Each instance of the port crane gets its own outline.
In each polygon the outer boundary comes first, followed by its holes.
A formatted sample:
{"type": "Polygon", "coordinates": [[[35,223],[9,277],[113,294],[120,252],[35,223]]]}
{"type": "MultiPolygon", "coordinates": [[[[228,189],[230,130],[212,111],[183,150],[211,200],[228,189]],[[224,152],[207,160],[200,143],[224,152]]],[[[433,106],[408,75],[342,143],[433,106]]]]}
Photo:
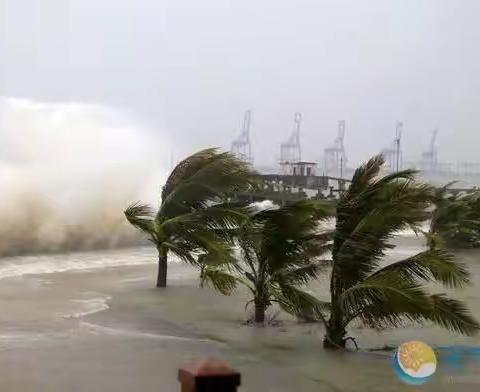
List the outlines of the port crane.
{"type": "Polygon", "coordinates": [[[432,133],[432,137],[429,146],[428,150],[424,151],[421,156],[421,170],[428,172],[434,172],[437,170],[438,162],[438,153],[436,145],[437,136],[439,131],[435,128],[432,133]]]}
{"type": "Polygon", "coordinates": [[[243,123],[240,135],[237,139],[234,140],[231,146],[231,152],[239,159],[251,163],[253,162],[250,137],[251,118],[252,110],[247,110],[244,115],[243,123]]]}
{"type": "Polygon", "coordinates": [[[301,155],[300,132],[302,120],[302,115],[299,111],[294,114],[294,124],[292,133],[290,137],[287,142],[281,144],[280,149],[280,161],[281,165],[288,164],[301,161],[301,155]]]}
{"type": "Polygon", "coordinates": [[[401,142],[403,129],[403,122],[397,120],[395,131],[395,135],[392,147],[382,150],[382,154],[384,157],[387,169],[391,171],[395,171],[397,172],[402,169],[403,161],[401,146],[401,142]]]}
{"type": "Polygon", "coordinates": [[[324,150],[324,165],[326,174],[331,174],[337,176],[343,177],[344,169],[347,163],[347,158],[344,146],[345,126],[345,120],[340,120],[338,124],[338,133],[333,146],[329,147],[324,150]]]}

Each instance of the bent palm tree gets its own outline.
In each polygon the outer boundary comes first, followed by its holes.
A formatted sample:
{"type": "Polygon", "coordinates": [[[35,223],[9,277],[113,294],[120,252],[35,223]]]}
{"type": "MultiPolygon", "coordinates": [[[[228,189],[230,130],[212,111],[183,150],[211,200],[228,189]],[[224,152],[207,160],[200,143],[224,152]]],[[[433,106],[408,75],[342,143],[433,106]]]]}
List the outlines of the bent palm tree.
{"type": "Polygon", "coordinates": [[[136,203],[129,206],[124,212],[128,221],[138,229],[147,234],[149,240],[155,244],[159,254],[158,265],[157,287],[167,287],[167,261],[169,252],[190,263],[197,263],[196,256],[199,252],[208,252],[212,254],[229,254],[229,249],[225,242],[229,237],[229,232],[246,218],[245,211],[226,202],[229,194],[248,188],[253,181],[254,176],[248,164],[237,159],[229,153],[219,153],[214,147],[197,152],[179,163],[172,172],[163,188],[160,208],[155,214],[149,206],[136,203]]]}
{"type": "Polygon", "coordinates": [[[410,227],[416,230],[429,217],[428,208],[433,198],[433,188],[415,182],[415,172],[410,170],[403,171],[377,178],[384,161],[382,156],[376,156],[355,171],[350,188],[341,196],[337,208],[337,219],[332,251],[331,298],[329,319],[325,313],[322,319],[326,323],[325,348],[343,348],[348,339],[346,329],[353,320],[358,319],[368,326],[378,328],[399,326],[405,320],[416,322],[430,321],[450,330],[469,335],[478,331],[479,325],[469,312],[464,304],[441,294],[430,295],[422,283],[436,281],[448,287],[458,287],[468,283],[469,275],[464,266],[455,262],[450,255],[441,250],[428,250],[408,258],[383,267],[380,264],[386,250],[393,247],[390,241],[397,231],[410,227]]]}
{"type": "Polygon", "coordinates": [[[240,284],[245,286],[251,293],[253,298],[249,303],[253,302],[255,307],[255,322],[264,323],[266,309],[275,302],[288,312],[301,317],[310,317],[320,303],[311,295],[299,288],[315,277],[325,265],[329,265],[330,261],[312,259],[326,252],[329,248],[330,233],[320,233],[318,226],[320,221],[330,216],[330,207],[315,201],[304,200],[283,206],[277,209],[268,209],[252,214],[250,218],[238,231],[238,242],[241,252],[241,260],[220,260],[217,264],[215,258],[205,261],[206,265],[202,274],[203,281],[211,283],[215,288],[224,294],[229,294],[240,284]]]}
{"type": "Polygon", "coordinates": [[[478,191],[471,194],[465,195],[452,193],[449,188],[451,184],[447,185],[436,190],[434,202],[435,207],[433,212],[429,231],[426,236],[429,247],[433,249],[443,246],[451,248],[471,248],[480,246],[480,195],[478,191]]]}

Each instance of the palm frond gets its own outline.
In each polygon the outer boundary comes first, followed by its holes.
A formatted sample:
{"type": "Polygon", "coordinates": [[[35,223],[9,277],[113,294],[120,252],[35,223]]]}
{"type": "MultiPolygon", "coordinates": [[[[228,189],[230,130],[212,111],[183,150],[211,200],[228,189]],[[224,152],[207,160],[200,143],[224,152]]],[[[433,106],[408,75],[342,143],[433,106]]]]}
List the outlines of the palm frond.
{"type": "Polygon", "coordinates": [[[425,321],[425,309],[423,307],[413,307],[409,305],[405,307],[400,304],[394,304],[387,302],[378,302],[365,306],[359,313],[352,315],[348,315],[349,317],[345,324],[358,317],[364,325],[379,330],[390,328],[396,328],[405,326],[406,322],[420,324],[425,321]]]}
{"type": "Polygon", "coordinates": [[[345,206],[360,198],[360,200],[370,198],[372,194],[376,194],[386,186],[401,180],[406,181],[410,181],[414,179],[417,171],[409,169],[396,172],[378,178],[382,167],[385,162],[383,155],[377,155],[361,166],[357,168],[352,178],[351,184],[348,190],[344,192],[339,202],[339,206],[345,206]]]}
{"type": "Polygon", "coordinates": [[[191,155],[180,162],[177,165],[171,173],[164,186],[162,192],[162,200],[164,200],[171,194],[173,190],[183,182],[187,180],[192,176],[213,158],[218,152],[218,148],[207,148],[191,155]]]}
{"type": "Polygon", "coordinates": [[[164,191],[160,213],[166,216],[177,216],[179,210],[183,212],[189,209],[200,209],[208,207],[212,203],[220,202],[232,193],[246,189],[256,181],[255,175],[248,164],[235,158],[231,153],[221,153],[216,150],[206,150],[194,155],[181,163],[182,169],[178,171],[174,170],[172,181],[167,181],[164,191]],[[191,157],[193,164],[189,161],[191,157]],[[182,177],[182,181],[177,180],[182,177]]]}
{"type": "Polygon", "coordinates": [[[299,202],[292,203],[275,210],[266,211],[258,217],[265,219],[262,232],[261,241],[259,245],[259,251],[262,259],[268,260],[270,272],[282,269],[285,265],[294,265],[308,262],[309,258],[305,250],[314,251],[314,240],[318,241],[315,245],[318,248],[323,245],[320,238],[315,239],[313,235],[318,234],[319,229],[318,225],[320,221],[329,217],[330,212],[329,207],[317,202],[304,200],[299,202]]]}
{"type": "Polygon", "coordinates": [[[435,197],[434,202],[437,203],[441,203],[446,197],[447,196],[450,189],[453,185],[457,183],[457,181],[452,181],[440,187],[436,188],[435,193],[435,197]]]}
{"type": "Polygon", "coordinates": [[[312,280],[318,278],[319,274],[328,267],[332,265],[330,260],[324,260],[321,262],[314,262],[303,265],[298,267],[292,266],[286,267],[285,269],[278,271],[272,275],[272,279],[287,283],[291,285],[304,285],[308,283],[312,280]]]}
{"type": "Polygon", "coordinates": [[[274,295],[275,300],[284,311],[305,320],[314,321],[320,321],[326,324],[326,318],[331,306],[330,302],[321,301],[314,296],[292,285],[283,284],[279,288],[272,290],[274,295]]]}
{"type": "Polygon", "coordinates": [[[238,281],[237,277],[226,271],[221,269],[207,267],[202,270],[201,281],[202,285],[206,284],[212,287],[216,290],[225,295],[230,295],[237,287],[238,281]]]}
{"type": "MultiPolygon", "coordinates": [[[[422,184],[417,184],[409,180],[403,181],[397,179],[394,183],[384,183],[382,188],[378,188],[375,192],[371,192],[369,197],[364,200],[361,194],[356,197],[350,195],[351,200],[346,204],[341,201],[338,210],[337,229],[334,238],[333,254],[336,261],[336,267],[340,271],[345,287],[351,286],[367,276],[377,268],[378,262],[384,256],[387,249],[391,248],[390,241],[398,231],[421,225],[429,216],[428,208],[432,195],[432,187],[422,184]]],[[[364,185],[365,192],[369,192],[368,186],[364,185]]]]}
{"type": "Polygon", "coordinates": [[[429,232],[427,236],[431,248],[439,247],[442,245],[449,247],[457,248],[480,247],[480,194],[478,191],[471,194],[464,195],[460,194],[449,194],[447,186],[437,190],[435,202],[435,208],[433,212],[429,232]]]}
{"type": "Polygon", "coordinates": [[[220,252],[213,250],[209,252],[203,253],[197,258],[197,263],[203,267],[215,268],[217,269],[221,268],[227,271],[233,270],[237,262],[236,258],[232,255],[232,249],[228,247],[224,248],[220,248],[220,252]]]}
{"type": "Polygon", "coordinates": [[[203,210],[181,215],[164,220],[161,225],[161,232],[168,238],[168,242],[175,245],[179,243],[184,247],[187,246],[193,252],[216,254],[222,255],[224,257],[230,257],[232,252],[232,248],[235,244],[234,240],[237,235],[240,228],[240,224],[245,220],[245,213],[242,209],[232,208],[221,206],[213,206],[203,210]]]}
{"type": "Polygon", "coordinates": [[[331,234],[319,232],[319,223],[331,215],[331,207],[320,202],[304,200],[273,209],[255,210],[248,214],[248,219],[239,226],[237,242],[241,251],[242,261],[232,262],[210,268],[207,262],[205,270],[208,277],[223,290],[224,281],[226,277],[244,285],[249,289],[257,301],[269,306],[274,299],[285,309],[294,314],[319,320],[324,318],[321,313],[324,309],[323,303],[315,299],[312,295],[300,290],[294,286],[304,284],[318,276],[319,272],[325,268],[328,261],[323,260],[311,261],[307,249],[310,253],[323,254],[327,249],[324,243],[331,239],[331,234]],[[218,284],[213,281],[218,278],[218,284]]]}
{"type": "Polygon", "coordinates": [[[345,314],[345,325],[355,318],[361,316],[365,318],[369,317],[368,309],[379,309],[386,306],[396,309],[404,313],[410,313],[415,314],[426,311],[429,303],[427,294],[421,286],[411,282],[399,280],[394,274],[386,274],[367,279],[348,289],[342,293],[339,299],[339,303],[345,314]]]}
{"type": "Polygon", "coordinates": [[[333,248],[333,243],[334,231],[330,230],[331,231],[325,231],[320,233],[316,233],[310,236],[305,236],[304,248],[304,252],[307,258],[314,258],[319,257],[331,252],[333,248]]]}
{"type": "Polygon", "coordinates": [[[180,259],[184,261],[193,265],[197,264],[197,260],[195,257],[195,252],[198,248],[194,246],[187,242],[181,241],[172,242],[174,241],[162,241],[162,247],[166,248],[180,259]]]}
{"type": "Polygon", "coordinates": [[[409,307],[405,308],[401,306],[387,302],[372,304],[365,308],[359,315],[363,323],[373,328],[380,329],[391,327],[398,327],[404,325],[405,321],[421,324],[425,321],[430,321],[448,330],[469,336],[478,332],[480,326],[462,302],[448,298],[442,294],[435,294],[437,295],[427,296],[427,306],[416,308],[409,307]]]}
{"type": "Polygon", "coordinates": [[[431,304],[431,309],[430,313],[426,315],[427,319],[432,321],[442,327],[455,332],[470,336],[478,332],[480,328],[478,321],[473,317],[464,303],[447,297],[441,294],[440,294],[430,296],[431,304]]]}
{"type": "Polygon", "coordinates": [[[332,301],[331,315],[327,327],[327,337],[334,340],[335,347],[345,345],[346,328],[351,321],[358,318],[365,324],[376,329],[389,326],[397,327],[408,321],[421,323],[430,320],[448,329],[467,334],[475,333],[479,326],[469,313],[463,303],[441,296],[429,296],[423,283],[436,281],[448,287],[459,287],[469,283],[469,274],[463,264],[455,262],[449,254],[442,250],[430,250],[380,268],[380,263],[387,249],[392,248],[391,239],[401,230],[408,228],[420,233],[422,224],[431,217],[432,226],[428,235],[430,244],[439,242],[438,230],[442,228],[442,238],[447,233],[453,236],[468,237],[477,227],[476,218],[465,205],[465,197],[447,196],[446,188],[439,191],[428,185],[416,182],[414,169],[379,177],[383,159],[380,155],[373,158],[355,172],[350,188],[342,194],[337,206],[337,219],[332,250],[333,263],[330,289],[332,301]],[[448,216],[461,217],[463,223],[461,228],[449,222],[448,216]],[[435,210],[431,210],[432,205],[436,206],[435,210]]]}
{"type": "Polygon", "coordinates": [[[152,235],[154,231],[153,218],[153,211],[151,207],[147,205],[136,202],[127,207],[127,208],[124,212],[124,214],[129,223],[139,230],[148,234],[152,235]]]}
{"type": "Polygon", "coordinates": [[[391,264],[375,272],[371,277],[380,276],[384,274],[388,274],[397,275],[399,280],[403,280],[412,281],[412,279],[419,279],[428,282],[435,280],[448,287],[461,287],[469,283],[469,273],[464,265],[455,261],[452,255],[443,250],[438,249],[436,250],[428,250],[401,261],[391,264]]]}
{"type": "Polygon", "coordinates": [[[385,161],[383,155],[377,155],[371,159],[363,165],[356,169],[353,176],[351,185],[345,194],[343,199],[349,199],[350,194],[354,195],[362,191],[379,173],[381,168],[385,161]]]}
{"type": "Polygon", "coordinates": [[[232,236],[238,229],[248,218],[249,209],[226,203],[224,204],[214,205],[201,210],[196,210],[189,213],[179,215],[165,220],[162,224],[164,231],[169,234],[181,233],[185,230],[210,230],[225,239],[232,239],[232,236]]]}
{"type": "Polygon", "coordinates": [[[258,256],[259,242],[258,233],[253,233],[244,227],[243,227],[238,238],[238,242],[240,249],[240,255],[242,263],[235,264],[238,272],[254,285],[260,280],[261,269],[261,262],[258,256]]]}
{"type": "Polygon", "coordinates": [[[174,242],[184,244],[194,252],[211,254],[218,258],[222,257],[226,259],[231,259],[233,250],[232,245],[227,242],[220,240],[217,234],[207,229],[201,230],[193,230],[182,233],[180,238],[174,242]]]}

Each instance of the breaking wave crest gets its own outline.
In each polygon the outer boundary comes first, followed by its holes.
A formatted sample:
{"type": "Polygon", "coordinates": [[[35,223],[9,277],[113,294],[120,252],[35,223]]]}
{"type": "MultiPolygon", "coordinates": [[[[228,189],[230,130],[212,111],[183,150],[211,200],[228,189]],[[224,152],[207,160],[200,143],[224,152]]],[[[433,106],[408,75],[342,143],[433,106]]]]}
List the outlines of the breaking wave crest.
{"type": "Polygon", "coordinates": [[[0,199],[0,256],[40,252],[53,252],[117,247],[139,243],[141,237],[126,225],[122,212],[126,205],[138,199],[154,201],[159,191],[170,149],[166,143],[161,141],[159,135],[140,125],[139,121],[115,108],[79,103],[46,103],[23,99],[0,98],[0,188],[2,192],[0,199]]]}

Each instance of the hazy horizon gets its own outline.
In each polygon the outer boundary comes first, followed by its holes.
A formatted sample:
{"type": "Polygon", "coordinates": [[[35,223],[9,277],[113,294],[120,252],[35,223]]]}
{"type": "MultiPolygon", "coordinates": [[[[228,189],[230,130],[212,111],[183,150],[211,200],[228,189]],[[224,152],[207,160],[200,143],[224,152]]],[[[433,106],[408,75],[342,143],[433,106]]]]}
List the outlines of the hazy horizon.
{"type": "Polygon", "coordinates": [[[334,141],[338,119],[346,120],[346,149],[351,163],[355,164],[391,144],[396,120],[404,121],[405,160],[415,160],[428,144],[433,129],[437,127],[440,160],[477,160],[476,148],[480,141],[479,120],[475,110],[480,102],[480,76],[476,69],[480,31],[475,20],[480,10],[479,1],[452,2],[436,0],[414,1],[367,0],[363,1],[280,1],[168,0],[104,1],[82,0],[0,0],[0,96],[27,98],[40,102],[76,102],[109,106],[130,112],[171,141],[176,159],[198,148],[215,144],[227,149],[239,131],[244,110],[253,108],[252,137],[255,163],[272,165],[279,156],[279,144],[290,136],[294,111],[303,112],[302,140],[305,159],[320,160],[324,149],[334,141]]]}

